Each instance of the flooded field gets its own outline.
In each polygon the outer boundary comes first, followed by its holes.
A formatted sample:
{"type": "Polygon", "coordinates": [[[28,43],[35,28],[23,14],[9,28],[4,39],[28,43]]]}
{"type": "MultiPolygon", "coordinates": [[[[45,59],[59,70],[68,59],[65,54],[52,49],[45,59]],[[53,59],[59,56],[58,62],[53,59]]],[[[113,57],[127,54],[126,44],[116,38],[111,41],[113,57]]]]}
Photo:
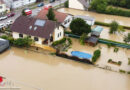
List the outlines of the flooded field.
{"type": "Polygon", "coordinates": [[[95,47],[90,46],[86,45],[80,45],[79,41],[78,39],[74,39],[73,37],[72,41],[73,40],[72,44],[73,42],[72,49],[75,51],[81,51],[86,52],[92,54],[93,54],[94,51],[98,49],[102,50],[101,51],[101,56],[97,62],[96,64],[97,64],[102,67],[106,66],[110,66],[113,70],[118,71],[120,70],[118,69],[124,69],[122,70],[130,71],[130,65],[128,65],[128,58],[130,58],[130,48],[129,50],[127,49],[118,47],[119,49],[119,50],[116,54],[114,51],[114,47],[108,48],[108,46],[104,44],[100,44],[100,43],[95,47]],[[122,63],[122,65],[120,66],[115,65],[111,64],[108,63],[108,60],[111,59],[114,61],[118,61],[116,62],[121,61],[122,63]]]}
{"type": "Polygon", "coordinates": [[[63,9],[59,9],[58,11],[71,14],[74,15],[80,15],[91,16],[95,18],[97,22],[98,21],[108,23],[109,23],[114,20],[116,21],[121,25],[130,26],[130,21],[129,23],[130,19],[129,17],[116,16],[112,15],[101,14],[93,12],[79,10],[67,8],[61,8],[63,9]]]}
{"type": "MultiPolygon", "coordinates": [[[[47,52],[40,54],[42,53],[31,52],[33,51],[28,51],[21,49],[15,48],[11,48],[11,49],[7,51],[0,55],[0,75],[3,75],[7,77],[8,78],[10,78],[15,81],[21,82],[22,85],[19,84],[21,83],[15,83],[19,85],[23,88],[20,90],[130,90],[130,75],[117,73],[115,72],[107,71],[102,69],[96,68],[87,64],[85,64],[58,57],[49,55],[49,53],[47,52]],[[37,89],[37,88],[43,88],[41,89],[37,89]],[[38,87],[36,88],[33,87],[38,87]]],[[[76,45],[72,47],[76,50],[80,50],[91,51],[94,49],[92,48],[90,48],[78,47],[78,45],[76,45]]],[[[128,51],[124,52],[127,53],[129,56],[129,52],[128,51]]],[[[75,39],[75,43],[77,42],[75,39]]],[[[105,57],[104,55],[104,59],[105,61],[105,57]]]]}
{"type": "Polygon", "coordinates": [[[125,42],[123,41],[125,36],[129,34],[127,33],[130,33],[130,30],[125,30],[125,32],[122,32],[118,33],[118,32],[115,34],[109,34],[109,30],[110,31],[108,27],[102,27],[105,29],[101,32],[100,37],[101,38],[107,39],[120,42],[125,42]]]}

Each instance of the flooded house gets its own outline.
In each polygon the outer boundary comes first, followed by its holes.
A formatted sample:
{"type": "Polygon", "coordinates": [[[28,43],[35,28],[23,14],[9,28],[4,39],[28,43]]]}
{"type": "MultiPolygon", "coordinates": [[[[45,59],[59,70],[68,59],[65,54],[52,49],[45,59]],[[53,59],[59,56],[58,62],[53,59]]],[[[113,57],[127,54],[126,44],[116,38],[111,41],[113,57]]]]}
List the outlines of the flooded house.
{"type": "Polygon", "coordinates": [[[1,53],[9,47],[9,41],[4,39],[0,38],[0,53],[1,53]]]}
{"type": "MultiPolygon", "coordinates": [[[[73,16],[69,14],[60,12],[54,10],[55,16],[56,19],[58,23],[62,23],[60,24],[65,28],[69,27],[70,24],[73,18],[72,19],[73,16]]],[[[48,14],[48,10],[42,9],[38,14],[36,17],[36,18],[43,19],[48,19],[46,15],[48,14]]]]}
{"type": "Polygon", "coordinates": [[[69,8],[78,9],[83,10],[87,10],[92,0],[69,0],[69,8]]]}
{"type": "Polygon", "coordinates": [[[60,25],[62,24],[57,23],[54,21],[47,20],[43,19],[40,19],[32,17],[25,16],[21,16],[17,18],[13,24],[11,28],[12,32],[12,35],[14,39],[27,37],[27,36],[34,40],[36,44],[45,45],[50,45],[55,41],[62,39],[64,36],[64,31],[62,26],[60,25]]]}

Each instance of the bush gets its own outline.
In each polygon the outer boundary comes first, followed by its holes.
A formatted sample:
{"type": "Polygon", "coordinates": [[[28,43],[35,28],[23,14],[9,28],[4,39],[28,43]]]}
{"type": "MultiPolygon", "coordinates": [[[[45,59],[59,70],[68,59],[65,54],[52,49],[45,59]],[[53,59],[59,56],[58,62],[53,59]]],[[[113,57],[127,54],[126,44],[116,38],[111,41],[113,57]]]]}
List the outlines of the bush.
{"type": "Polygon", "coordinates": [[[67,0],[64,4],[64,5],[67,9],[69,6],[69,2],[67,0]]]}
{"type": "Polygon", "coordinates": [[[92,58],[92,62],[95,63],[100,56],[101,55],[101,51],[100,50],[96,50],[96,52],[95,50],[92,58]]]}
{"type": "Polygon", "coordinates": [[[68,41],[71,46],[72,44],[72,40],[69,38],[67,38],[68,41]]]}
{"type": "Polygon", "coordinates": [[[87,34],[85,33],[83,33],[80,38],[80,44],[83,45],[85,44],[85,39],[87,38],[87,34]]]}
{"type": "Polygon", "coordinates": [[[130,42],[130,34],[129,32],[127,36],[125,36],[124,41],[125,42],[127,43],[130,42]]]}
{"type": "Polygon", "coordinates": [[[112,62],[112,59],[109,59],[108,62],[112,62]]]}
{"type": "Polygon", "coordinates": [[[70,28],[73,34],[81,36],[79,35],[82,35],[83,33],[87,33],[87,34],[91,32],[91,26],[90,26],[87,24],[86,23],[83,19],[79,18],[77,18],[73,20],[72,21],[70,25],[70,28]]]}
{"type": "Polygon", "coordinates": [[[21,47],[29,47],[33,42],[33,40],[28,37],[24,37],[26,38],[19,38],[15,40],[14,40],[13,44],[16,46],[21,47]]]}
{"type": "Polygon", "coordinates": [[[118,61],[118,65],[121,65],[123,63],[120,61],[118,61]]]}
{"type": "Polygon", "coordinates": [[[110,34],[115,33],[118,29],[119,25],[116,21],[112,21],[112,23],[110,25],[110,33],[109,31],[110,34]]]}
{"type": "Polygon", "coordinates": [[[114,48],[114,52],[118,52],[119,48],[114,48]]]}
{"type": "Polygon", "coordinates": [[[66,40],[66,38],[63,38],[63,39],[53,42],[52,46],[56,46],[56,45],[64,43],[66,40]]]}
{"type": "Polygon", "coordinates": [[[130,65],[130,58],[128,58],[128,65],[130,65]]]}
{"type": "Polygon", "coordinates": [[[126,73],[130,74],[130,70],[129,72],[126,73]]]}
{"type": "Polygon", "coordinates": [[[119,72],[124,73],[126,73],[126,71],[121,69],[119,69],[119,72]]]}
{"type": "Polygon", "coordinates": [[[8,42],[12,45],[14,41],[13,37],[4,35],[2,36],[0,36],[0,38],[2,38],[10,41],[8,42]]]}

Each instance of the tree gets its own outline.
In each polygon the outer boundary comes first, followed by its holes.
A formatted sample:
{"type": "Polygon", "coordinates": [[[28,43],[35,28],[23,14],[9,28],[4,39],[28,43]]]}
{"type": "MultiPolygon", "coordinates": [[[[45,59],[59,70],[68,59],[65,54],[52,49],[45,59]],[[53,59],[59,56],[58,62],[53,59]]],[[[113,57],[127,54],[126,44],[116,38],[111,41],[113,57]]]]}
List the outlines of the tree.
{"type": "Polygon", "coordinates": [[[67,9],[69,6],[69,4],[68,0],[64,3],[64,5],[67,9]]]}
{"type": "Polygon", "coordinates": [[[129,8],[130,10],[130,0],[126,0],[126,4],[127,8],[129,8]]]}
{"type": "Polygon", "coordinates": [[[100,13],[105,12],[106,8],[107,8],[108,2],[107,0],[93,0],[91,4],[91,9],[94,10],[95,10],[100,13]]]}
{"type": "Polygon", "coordinates": [[[79,18],[77,18],[73,20],[72,21],[70,25],[70,28],[73,34],[79,35],[83,35],[81,34],[86,33],[87,34],[91,32],[91,26],[90,26],[87,24],[86,23],[83,19],[79,18]]]}
{"type": "Polygon", "coordinates": [[[80,38],[80,44],[83,45],[85,44],[85,39],[88,37],[86,33],[83,33],[80,38]]]}
{"type": "Polygon", "coordinates": [[[112,21],[112,23],[110,25],[110,33],[109,31],[110,34],[115,33],[118,29],[119,25],[116,21],[112,21]]]}
{"type": "Polygon", "coordinates": [[[124,40],[126,43],[130,42],[130,34],[129,32],[127,36],[125,36],[124,40]]]}
{"type": "Polygon", "coordinates": [[[92,61],[93,63],[97,61],[97,60],[100,56],[101,55],[101,51],[98,49],[99,50],[95,50],[93,54],[92,61]]]}
{"type": "Polygon", "coordinates": [[[55,14],[52,8],[50,8],[47,15],[46,15],[48,18],[48,20],[56,21],[55,16],[55,14]]]}
{"type": "Polygon", "coordinates": [[[24,8],[22,11],[22,15],[25,16],[27,16],[27,13],[26,15],[24,8]]]}

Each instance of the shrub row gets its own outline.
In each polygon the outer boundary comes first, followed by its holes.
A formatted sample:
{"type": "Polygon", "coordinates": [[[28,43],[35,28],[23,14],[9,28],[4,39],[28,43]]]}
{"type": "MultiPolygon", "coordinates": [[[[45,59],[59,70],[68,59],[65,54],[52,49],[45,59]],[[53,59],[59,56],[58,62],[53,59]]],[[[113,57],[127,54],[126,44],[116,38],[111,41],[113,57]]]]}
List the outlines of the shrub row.
{"type": "MultiPolygon", "coordinates": [[[[110,27],[110,23],[107,23],[96,21],[95,24],[98,25],[110,27]]],[[[121,26],[125,29],[130,29],[130,27],[129,26],[119,25],[121,26]]]]}
{"type": "Polygon", "coordinates": [[[115,62],[114,60],[113,62],[111,58],[110,60],[109,58],[108,63],[116,64],[117,65],[121,65],[123,63],[121,61],[115,62]]]}
{"type": "Polygon", "coordinates": [[[101,51],[100,50],[96,50],[96,52],[95,50],[92,58],[92,62],[95,63],[100,56],[101,55],[101,51]]]}
{"type": "Polygon", "coordinates": [[[117,8],[112,7],[108,7],[105,11],[104,13],[114,15],[123,16],[130,17],[130,11],[117,8]]]}
{"type": "Polygon", "coordinates": [[[9,40],[11,46],[12,45],[20,47],[26,47],[30,46],[33,42],[33,40],[27,37],[23,38],[14,39],[13,37],[4,35],[0,37],[1,38],[8,40],[9,40]]]}
{"type": "Polygon", "coordinates": [[[108,40],[108,39],[99,38],[99,42],[101,42],[103,40],[104,41],[110,42],[110,44],[115,45],[115,44],[112,43],[116,43],[116,44],[125,45],[128,46],[130,48],[130,44],[127,44],[127,43],[117,42],[118,41],[108,40]],[[101,41],[100,40],[101,40],[101,41]]]}
{"type": "Polygon", "coordinates": [[[63,38],[63,39],[53,42],[52,46],[56,46],[56,45],[64,43],[66,40],[66,38],[63,38]]]}
{"type": "Polygon", "coordinates": [[[82,62],[90,64],[91,64],[93,63],[89,61],[91,60],[85,59],[81,59],[75,56],[69,56],[63,53],[59,53],[59,51],[56,52],[56,56],[57,56],[69,59],[76,61],[82,62]]]}

